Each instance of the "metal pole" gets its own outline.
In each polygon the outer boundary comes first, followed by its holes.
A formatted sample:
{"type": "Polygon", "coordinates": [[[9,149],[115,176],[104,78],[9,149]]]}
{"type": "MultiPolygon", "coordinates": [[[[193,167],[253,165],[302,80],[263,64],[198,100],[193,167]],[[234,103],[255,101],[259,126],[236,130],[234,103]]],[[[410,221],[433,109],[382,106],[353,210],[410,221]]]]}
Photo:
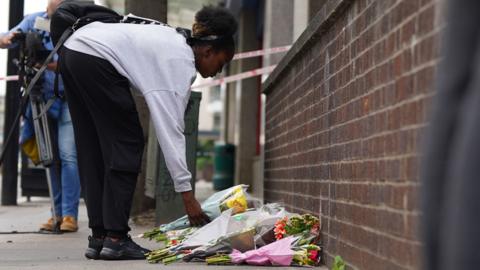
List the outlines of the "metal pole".
{"type": "MultiPolygon", "coordinates": [[[[2,180],[1,205],[17,205],[17,188],[18,166],[18,150],[19,148],[17,143],[11,143],[6,150],[5,157],[2,167],[2,180]]],[[[4,134],[7,134],[10,129],[14,126],[14,120],[20,104],[19,86],[16,81],[7,82],[5,101],[4,134]]],[[[9,12],[9,27],[10,29],[17,25],[22,20],[24,11],[24,0],[10,0],[9,3],[10,7],[9,12]]],[[[17,69],[13,63],[13,59],[18,56],[18,49],[8,51],[8,59],[7,74],[17,74],[17,69]]],[[[13,141],[18,142],[18,126],[17,124],[13,137],[14,137],[13,141]]]]}

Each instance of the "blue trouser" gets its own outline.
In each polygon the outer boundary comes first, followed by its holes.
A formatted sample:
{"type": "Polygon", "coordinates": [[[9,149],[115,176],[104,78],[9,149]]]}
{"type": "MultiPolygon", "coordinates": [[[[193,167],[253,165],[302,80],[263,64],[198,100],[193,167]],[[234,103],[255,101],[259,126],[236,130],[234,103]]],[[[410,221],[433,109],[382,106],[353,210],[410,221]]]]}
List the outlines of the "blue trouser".
{"type": "Polygon", "coordinates": [[[60,170],[61,172],[59,178],[56,172],[52,169],[52,191],[54,199],[56,216],[72,216],[76,218],[78,217],[78,207],[81,189],[77,163],[77,156],[74,138],[72,123],[67,103],[62,101],[62,105],[57,123],[58,133],[58,139],[59,157],[61,164],[60,170]]]}

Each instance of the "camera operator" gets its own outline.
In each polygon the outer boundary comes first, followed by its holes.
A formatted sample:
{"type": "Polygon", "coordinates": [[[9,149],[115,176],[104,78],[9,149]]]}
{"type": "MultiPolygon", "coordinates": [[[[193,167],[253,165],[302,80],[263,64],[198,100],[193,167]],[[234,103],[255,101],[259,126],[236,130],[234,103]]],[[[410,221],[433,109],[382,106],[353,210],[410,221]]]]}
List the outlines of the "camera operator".
{"type": "MultiPolygon", "coordinates": [[[[78,225],[77,221],[80,192],[80,183],[78,171],[76,151],[72,124],[67,103],[64,99],[57,98],[53,104],[49,109],[48,114],[49,118],[55,123],[55,131],[58,136],[58,155],[60,159],[60,176],[58,168],[52,170],[52,190],[56,214],[61,216],[57,217],[57,220],[61,221],[60,230],[67,232],[74,232],[78,230],[78,225]]],[[[15,27],[5,34],[1,35],[0,40],[0,48],[12,48],[18,45],[16,38],[20,32],[25,33],[31,31],[35,32],[41,37],[43,45],[47,50],[53,50],[53,45],[48,32],[34,28],[35,20],[43,19],[48,20],[63,0],[49,0],[46,12],[40,12],[28,15],[15,27]]],[[[57,65],[56,56],[54,62],[49,63],[43,79],[42,91],[45,101],[54,96],[54,88],[55,70],[57,65]]],[[[27,112],[24,118],[21,134],[21,142],[25,141],[34,135],[31,113],[31,108],[27,108],[27,112]]],[[[54,229],[54,222],[52,217],[46,223],[41,225],[40,229],[50,231],[54,229]]],[[[61,80],[59,80],[59,92],[63,93],[63,85],[61,80]]]]}

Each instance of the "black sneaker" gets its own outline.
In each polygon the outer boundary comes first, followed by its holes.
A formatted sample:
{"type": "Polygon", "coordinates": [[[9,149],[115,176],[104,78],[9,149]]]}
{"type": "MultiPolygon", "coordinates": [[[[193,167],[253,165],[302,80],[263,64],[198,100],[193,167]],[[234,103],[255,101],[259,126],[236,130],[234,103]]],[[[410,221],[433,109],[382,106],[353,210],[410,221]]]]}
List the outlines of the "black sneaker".
{"type": "Polygon", "coordinates": [[[97,260],[99,257],[101,249],[102,250],[104,239],[102,238],[100,239],[89,236],[88,238],[89,244],[88,242],[88,247],[85,252],[85,257],[89,258],[87,259],[92,259],[97,260]]]}
{"type": "Polygon", "coordinates": [[[103,243],[103,247],[100,253],[100,258],[106,260],[138,260],[146,258],[146,253],[150,252],[150,250],[143,248],[134,242],[129,235],[127,237],[114,241],[110,237],[106,237],[103,243]]]}

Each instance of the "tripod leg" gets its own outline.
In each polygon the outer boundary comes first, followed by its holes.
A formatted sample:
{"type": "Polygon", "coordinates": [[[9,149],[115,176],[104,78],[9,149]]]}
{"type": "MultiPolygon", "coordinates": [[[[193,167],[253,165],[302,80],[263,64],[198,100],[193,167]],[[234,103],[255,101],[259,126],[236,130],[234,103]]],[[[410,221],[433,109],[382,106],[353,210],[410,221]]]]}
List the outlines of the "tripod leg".
{"type": "Polygon", "coordinates": [[[60,223],[61,221],[57,219],[59,213],[56,213],[55,206],[53,190],[52,175],[52,170],[49,166],[45,168],[46,172],[47,182],[49,191],[51,207],[52,211],[53,225],[54,223],[52,232],[56,234],[60,234],[61,233],[60,228],[60,223]]]}
{"type": "Polygon", "coordinates": [[[45,168],[50,198],[52,213],[53,224],[52,233],[57,234],[61,233],[60,228],[60,220],[56,220],[59,213],[56,213],[55,206],[55,200],[53,192],[52,173],[52,166],[54,166],[54,162],[50,129],[46,113],[42,113],[44,106],[42,95],[38,87],[33,87],[31,93],[30,102],[32,110],[32,115],[36,140],[39,152],[39,159],[45,168]]]}

